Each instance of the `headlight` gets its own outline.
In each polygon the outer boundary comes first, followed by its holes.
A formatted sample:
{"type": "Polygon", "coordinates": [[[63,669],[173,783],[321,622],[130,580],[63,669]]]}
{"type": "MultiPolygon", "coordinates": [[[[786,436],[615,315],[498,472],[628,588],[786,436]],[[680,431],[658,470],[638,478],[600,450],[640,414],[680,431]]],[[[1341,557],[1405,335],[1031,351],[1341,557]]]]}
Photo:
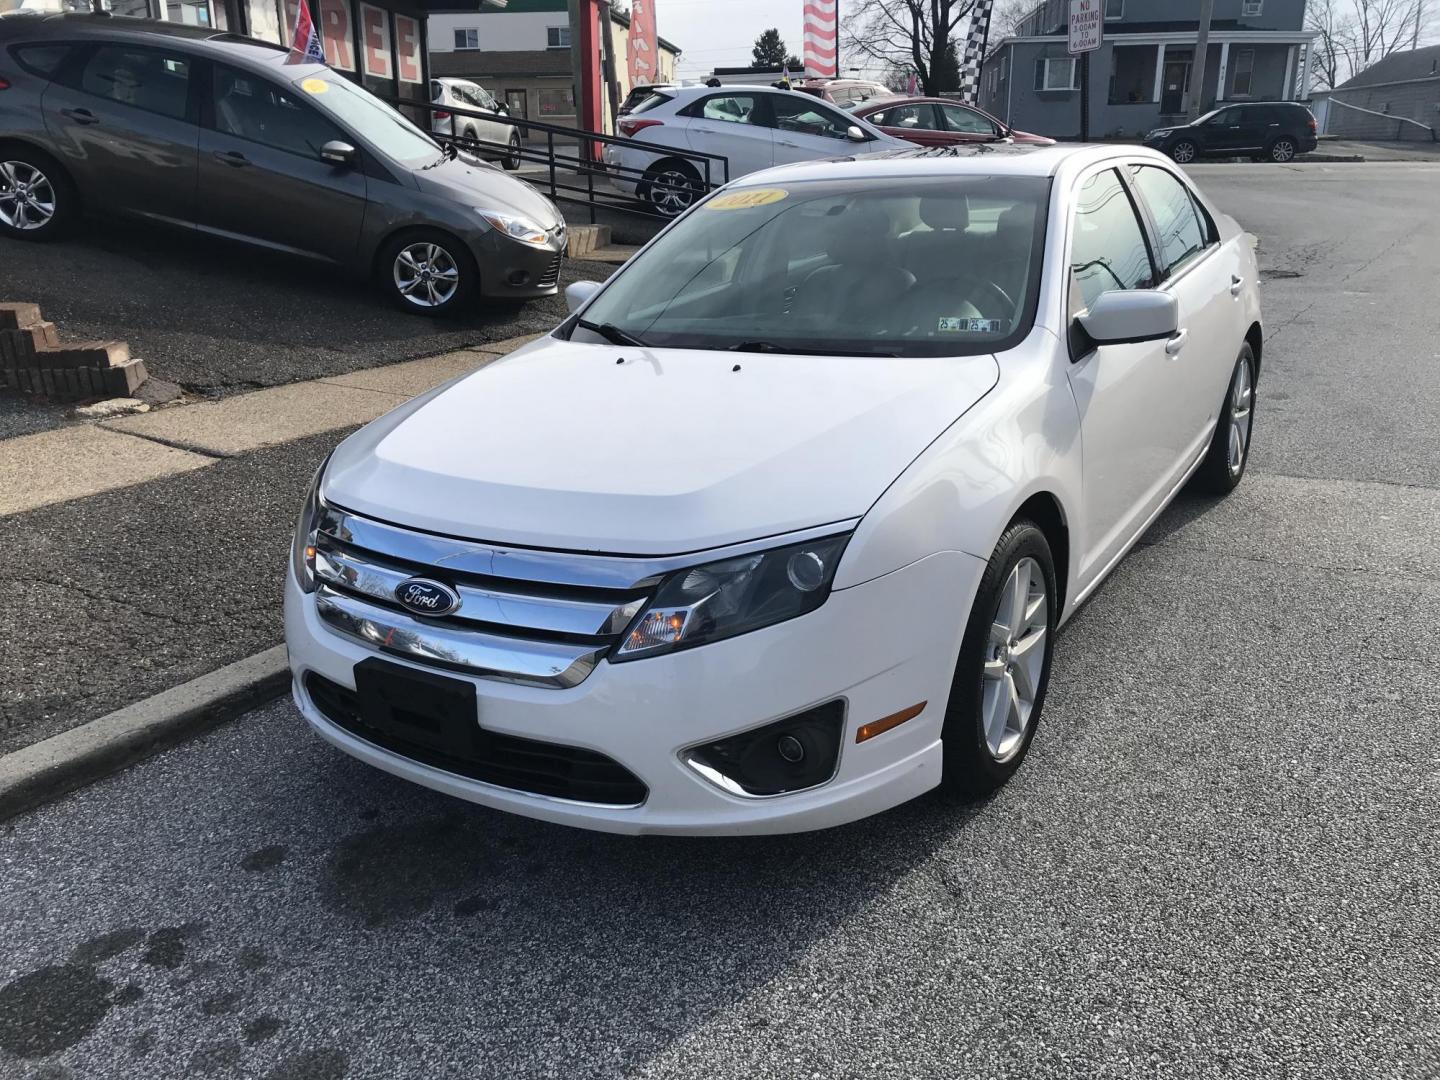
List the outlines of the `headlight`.
{"type": "Polygon", "coordinates": [[[838,564],[849,537],[845,534],[683,569],[664,579],[651,602],[630,625],[611,660],[625,661],[724,639],[796,617],[818,608],[826,600],[838,564]]]}
{"type": "Polygon", "coordinates": [[[313,592],[316,586],[314,572],[317,532],[321,511],[324,505],[319,496],[320,483],[329,460],[328,455],[317,471],[309,489],[296,526],[292,543],[292,566],[297,582],[305,593],[313,592]]]}
{"type": "Polygon", "coordinates": [[[536,246],[546,246],[549,242],[549,236],[545,229],[525,218],[501,214],[481,208],[476,208],[476,212],[493,228],[512,239],[536,246]]]}

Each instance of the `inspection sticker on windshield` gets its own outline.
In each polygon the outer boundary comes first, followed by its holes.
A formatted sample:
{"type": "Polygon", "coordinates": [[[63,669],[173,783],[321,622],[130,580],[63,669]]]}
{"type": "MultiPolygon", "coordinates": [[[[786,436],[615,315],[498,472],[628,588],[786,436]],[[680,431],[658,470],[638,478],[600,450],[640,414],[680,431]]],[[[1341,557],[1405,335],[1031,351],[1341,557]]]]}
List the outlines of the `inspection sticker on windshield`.
{"type": "Polygon", "coordinates": [[[1004,320],[996,319],[977,319],[957,317],[940,317],[938,321],[938,332],[965,333],[1000,333],[1004,331],[1004,320]]]}
{"type": "Polygon", "coordinates": [[[326,93],[328,90],[328,84],[325,80],[317,78],[307,78],[300,83],[301,88],[306,92],[315,95],[326,93]]]}
{"type": "Polygon", "coordinates": [[[788,196],[788,190],[775,188],[736,191],[718,196],[703,204],[704,208],[712,210],[731,210],[757,207],[781,201],[788,196]]]}

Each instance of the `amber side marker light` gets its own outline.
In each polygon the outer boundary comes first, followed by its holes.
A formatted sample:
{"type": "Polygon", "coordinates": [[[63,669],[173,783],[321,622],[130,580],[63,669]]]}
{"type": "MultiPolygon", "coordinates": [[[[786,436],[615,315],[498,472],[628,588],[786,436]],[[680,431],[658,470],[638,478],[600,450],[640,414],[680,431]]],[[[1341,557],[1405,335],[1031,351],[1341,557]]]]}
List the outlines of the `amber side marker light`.
{"type": "Polygon", "coordinates": [[[894,728],[919,715],[927,705],[928,701],[923,701],[915,705],[859,727],[856,738],[857,743],[866,741],[894,728]]]}

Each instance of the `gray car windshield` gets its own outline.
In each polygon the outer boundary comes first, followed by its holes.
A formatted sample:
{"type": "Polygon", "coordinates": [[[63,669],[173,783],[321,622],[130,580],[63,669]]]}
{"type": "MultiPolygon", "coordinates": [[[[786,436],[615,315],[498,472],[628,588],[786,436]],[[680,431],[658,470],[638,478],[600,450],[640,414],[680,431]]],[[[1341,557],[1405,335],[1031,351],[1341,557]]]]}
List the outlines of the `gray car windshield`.
{"type": "Polygon", "coordinates": [[[439,145],[396,110],[369,92],[339,75],[327,72],[296,79],[295,83],[311,101],[368,140],[378,150],[395,160],[408,165],[422,165],[433,161],[444,152],[439,145]]]}
{"type": "Polygon", "coordinates": [[[996,351],[1020,341],[1033,323],[1049,188],[1047,177],[954,176],[785,182],[722,192],[696,207],[631,264],[588,307],[572,332],[575,340],[633,340],[658,347],[845,355],[942,356],[996,351]]]}

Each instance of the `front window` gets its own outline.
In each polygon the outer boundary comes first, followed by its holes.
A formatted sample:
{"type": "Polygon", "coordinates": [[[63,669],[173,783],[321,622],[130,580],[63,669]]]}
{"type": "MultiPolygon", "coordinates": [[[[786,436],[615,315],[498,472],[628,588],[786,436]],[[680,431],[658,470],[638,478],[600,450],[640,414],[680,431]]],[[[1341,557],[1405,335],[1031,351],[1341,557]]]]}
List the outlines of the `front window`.
{"type": "Polygon", "coordinates": [[[570,47],[570,28],[566,26],[552,26],[547,28],[547,49],[564,49],[570,47]]]}
{"type": "Polygon", "coordinates": [[[999,134],[996,127],[989,119],[978,113],[960,106],[952,105],[941,106],[948,129],[955,132],[993,137],[999,134]]]}
{"type": "Polygon", "coordinates": [[[842,140],[848,138],[848,130],[853,124],[853,120],[824,106],[815,99],[800,95],[773,95],[769,97],[775,127],[782,131],[842,140]]]}
{"type": "Polygon", "coordinates": [[[1042,91],[1057,91],[1078,89],[1076,78],[1076,62],[1074,57],[1050,57],[1042,60],[1038,66],[1036,89],[1042,91]]]}
{"type": "Polygon", "coordinates": [[[1166,273],[1173,273],[1184,263],[1205,249],[1208,231],[1187,188],[1166,170],[1152,166],[1130,166],[1141,199],[1148,205],[1160,244],[1159,262],[1166,273]]]}
{"type": "MultiPolygon", "coordinates": [[[[584,320],[660,348],[900,357],[967,355],[1008,349],[1028,333],[1034,317],[1050,181],[1033,177],[952,176],[891,181],[833,180],[788,183],[778,174],[773,186],[722,191],[696,207],[623,270],[584,312],[584,320]]],[[[603,340],[577,324],[575,340],[603,340]]]]}
{"type": "Polygon", "coordinates": [[[1154,274],[1148,247],[1135,209],[1117,173],[1111,168],[1093,174],[1082,185],[1077,202],[1071,248],[1072,306],[1088,309],[1104,293],[1117,290],[1147,289],[1154,285],[1154,274]]]}
{"type": "Polygon", "coordinates": [[[880,126],[905,129],[930,130],[938,129],[933,105],[926,103],[897,105],[868,115],[866,119],[873,124],[880,126]]]}
{"type": "Polygon", "coordinates": [[[1254,60],[1254,49],[1249,49],[1236,50],[1232,68],[1232,74],[1231,93],[1235,96],[1249,96],[1252,91],[1254,60]]]}
{"type": "Polygon", "coordinates": [[[463,28],[454,30],[454,49],[459,50],[475,50],[479,48],[478,28],[463,28]]]}
{"type": "Polygon", "coordinates": [[[419,165],[436,159],[444,152],[437,143],[394,109],[366,90],[328,68],[295,80],[303,98],[370,141],[381,152],[394,159],[409,165],[419,165]]]}
{"type": "Polygon", "coordinates": [[[215,128],[222,133],[306,157],[318,159],[322,145],[333,140],[342,140],[342,133],[330,122],[299,100],[301,95],[285,91],[261,78],[216,64],[213,69],[215,128]]]}

